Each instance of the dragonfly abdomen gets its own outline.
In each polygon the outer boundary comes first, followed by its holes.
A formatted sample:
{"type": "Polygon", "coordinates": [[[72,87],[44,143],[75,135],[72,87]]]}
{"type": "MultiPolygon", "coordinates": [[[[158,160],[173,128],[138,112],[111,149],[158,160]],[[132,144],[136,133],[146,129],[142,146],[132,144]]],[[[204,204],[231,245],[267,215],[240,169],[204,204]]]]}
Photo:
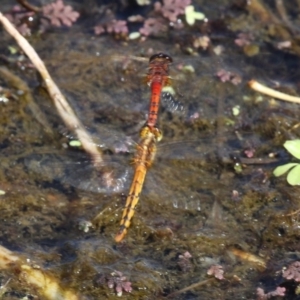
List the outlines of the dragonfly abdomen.
{"type": "Polygon", "coordinates": [[[144,126],[140,132],[141,140],[137,148],[137,152],[134,159],[135,168],[135,172],[134,176],[127,199],[125,208],[123,212],[119,231],[115,238],[115,242],[120,242],[126,234],[131,222],[131,220],[134,214],[136,205],[137,205],[143,186],[146,175],[148,169],[151,165],[154,159],[156,152],[156,142],[160,141],[162,137],[160,130],[154,127],[144,126]]]}

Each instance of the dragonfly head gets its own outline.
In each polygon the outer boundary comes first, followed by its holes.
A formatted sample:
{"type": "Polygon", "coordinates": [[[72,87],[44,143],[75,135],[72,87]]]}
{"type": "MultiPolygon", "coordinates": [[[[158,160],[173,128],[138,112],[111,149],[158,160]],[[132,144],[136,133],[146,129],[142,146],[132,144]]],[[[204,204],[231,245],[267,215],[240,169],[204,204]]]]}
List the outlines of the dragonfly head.
{"type": "Polygon", "coordinates": [[[173,59],[169,55],[162,53],[159,53],[152,55],[149,60],[149,64],[150,63],[156,60],[163,61],[164,61],[164,62],[169,64],[173,62],[173,59]]]}

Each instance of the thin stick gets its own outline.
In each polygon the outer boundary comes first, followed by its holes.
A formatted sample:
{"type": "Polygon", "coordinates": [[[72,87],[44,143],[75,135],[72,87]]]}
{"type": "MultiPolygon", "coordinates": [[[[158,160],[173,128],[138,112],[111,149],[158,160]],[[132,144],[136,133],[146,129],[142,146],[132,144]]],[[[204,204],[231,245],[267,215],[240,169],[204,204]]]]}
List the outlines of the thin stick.
{"type": "MultiPolygon", "coordinates": [[[[284,2],[283,0],[275,0],[276,8],[281,18],[281,19],[285,24],[288,28],[289,29],[294,33],[295,32],[295,28],[294,30],[293,25],[289,18],[285,7],[284,2]]],[[[287,38],[288,40],[288,37],[287,38]]]]}
{"type": "Polygon", "coordinates": [[[19,279],[23,282],[30,286],[34,286],[41,296],[42,294],[46,299],[53,300],[61,299],[62,300],[79,300],[79,297],[74,292],[70,290],[66,290],[62,288],[57,280],[51,275],[39,268],[34,268],[28,264],[24,263],[23,259],[16,254],[5,248],[0,245],[0,269],[7,269],[12,272],[17,274],[19,279]]]}
{"type": "Polygon", "coordinates": [[[9,85],[18,90],[23,91],[23,97],[30,110],[31,110],[32,114],[35,118],[43,127],[46,132],[50,134],[53,134],[51,127],[47,120],[47,119],[43,113],[35,103],[29,87],[28,86],[25,81],[24,81],[19,77],[11,72],[11,71],[4,67],[0,67],[0,78],[2,77],[3,80],[9,85]]]}
{"type": "Polygon", "coordinates": [[[233,255],[245,261],[247,261],[254,264],[255,265],[260,269],[265,270],[266,268],[266,260],[261,257],[253,254],[249,252],[245,251],[235,248],[230,248],[229,250],[228,248],[228,253],[233,255]]]}
{"type": "Polygon", "coordinates": [[[29,3],[25,0],[17,0],[18,3],[28,10],[32,11],[36,13],[37,13],[41,10],[40,8],[29,3]]]}
{"type": "Polygon", "coordinates": [[[248,82],[249,86],[254,90],[269,96],[282,100],[286,101],[300,104],[300,98],[298,97],[289,95],[275,90],[265,86],[258,82],[254,80],[252,80],[248,82]]]}
{"type": "Polygon", "coordinates": [[[85,151],[91,156],[93,160],[95,165],[99,165],[102,161],[102,156],[95,144],[93,143],[92,139],[86,131],[81,123],[76,116],[74,112],[57,86],[52,79],[46,68],[44,64],[38,55],[26,39],[20,34],[6,17],[0,12],[0,21],[3,25],[7,32],[13,37],[35,66],[44,80],[47,89],[49,94],[55,105],[61,117],[67,126],[70,130],[74,131],[81,143],[85,151]]]}
{"type": "Polygon", "coordinates": [[[181,294],[192,289],[194,289],[207,284],[211,282],[215,281],[215,278],[211,278],[209,279],[205,279],[207,280],[200,281],[189,286],[177,291],[172,293],[166,296],[168,297],[165,298],[172,298],[177,295],[181,294]]]}
{"type": "Polygon", "coordinates": [[[297,210],[285,215],[286,216],[291,216],[299,213],[300,211],[300,209],[297,210]]]}

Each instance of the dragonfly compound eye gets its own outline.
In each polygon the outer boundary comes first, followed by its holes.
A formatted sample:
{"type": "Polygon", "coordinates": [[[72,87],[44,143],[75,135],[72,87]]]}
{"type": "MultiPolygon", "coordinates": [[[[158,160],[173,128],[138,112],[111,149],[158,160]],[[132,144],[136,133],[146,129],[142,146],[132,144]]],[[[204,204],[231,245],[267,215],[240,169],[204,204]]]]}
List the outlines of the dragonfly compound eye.
{"type": "Polygon", "coordinates": [[[172,63],[173,61],[173,60],[169,55],[162,53],[157,53],[159,54],[155,54],[150,57],[149,61],[150,63],[157,59],[166,61],[168,63],[172,63]]]}

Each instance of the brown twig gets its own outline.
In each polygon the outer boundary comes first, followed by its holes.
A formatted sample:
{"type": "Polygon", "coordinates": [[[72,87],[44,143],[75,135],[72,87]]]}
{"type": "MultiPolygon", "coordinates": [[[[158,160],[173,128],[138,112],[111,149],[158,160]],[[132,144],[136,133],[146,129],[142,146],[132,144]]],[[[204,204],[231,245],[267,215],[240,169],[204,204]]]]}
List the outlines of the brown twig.
{"type": "Polygon", "coordinates": [[[77,300],[80,298],[72,291],[63,289],[55,278],[47,272],[39,268],[33,267],[28,264],[20,257],[6,248],[0,246],[0,270],[6,269],[11,271],[15,273],[15,270],[18,270],[17,274],[20,280],[25,282],[27,285],[32,286],[42,295],[47,299],[52,300],[58,299],[65,300],[77,300]]]}
{"type": "Polygon", "coordinates": [[[275,0],[276,8],[281,18],[281,19],[289,30],[290,30],[294,35],[296,31],[295,28],[289,18],[287,12],[285,8],[284,1],[280,0],[275,0]]]}
{"type": "Polygon", "coordinates": [[[292,96],[275,90],[263,85],[255,80],[252,80],[248,82],[249,87],[256,91],[275,98],[286,101],[300,104],[300,97],[292,96]]]}
{"type": "Polygon", "coordinates": [[[29,3],[25,0],[17,0],[18,3],[25,8],[30,11],[32,11],[36,13],[40,12],[41,10],[40,8],[29,3]]]}
{"type": "Polygon", "coordinates": [[[299,213],[300,211],[300,209],[297,210],[285,215],[286,216],[291,216],[299,213]]]}
{"type": "Polygon", "coordinates": [[[81,143],[84,149],[92,158],[96,166],[100,166],[102,161],[103,161],[102,156],[89,134],[88,134],[63,95],[57,86],[52,79],[45,66],[43,62],[33,48],[25,38],[20,34],[6,17],[0,12],[0,21],[3,25],[6,30],[17,42],[24,52],[26,54],[37,69],[43,79],[48,92],[56,107],[61,117],[67,126],[70,130],[74,131],[81,143]]]}
{"type": "Polygon", "coordinates": [[[215,281],[215,278],[211,278],[209,279],[205,279],[207,280],[200,281],[189,286],[177,291],[172,293],[166,296],[168,297],[165,298],[172,298],[177,295],[181,294],[192,289],[194,289],[207,284],[212,282],[215,281]]]}
{"type": "Polygon", "coordinates": [[[249,11],[250,12],[259,17],[260,21],[265,22],[263,23],[273,22],[277,22],[278,21],[276,17],[271,13],[270,9],[266,8],[264,4],[261,0],[253,0],[247,2],[247,7],[249,11]]]}
{"type": "Polygon", "coordinates": [[[51,127],[48,122],[47,119],[43,113],[39,108],[34,101],[32,94],[29,87],[28,86],[25,81],[24,81],[19,77],[11,72],[11,71],[4,67],[0,67],[0,77],[2,77],[4,81],[6,81],[9,85],[18,90],[23,92],[23,98],[31,111],[33,115],[36,119],[43,127],[46,132],[50,134],[53,134],[51,127]]]}
{"type": "Polygon", "coordinates": [[[233,248],[229,248],[228,251],[229,254],[233,254],[234,256],[239,258],[243,260],[253,264],[254,265],[258,268],[263,270],[266,269],[266,260],[259,256],[253,254],[249,252],[245,251],[232,247],[233,248]]]}
{"type": "Polygon", "coordinates": [[[278,162],[278,159],[274,158],[249,158],[243,157],[239,159],[242,164],[249,165],[254,165],[269,164],[278,162]]]}

